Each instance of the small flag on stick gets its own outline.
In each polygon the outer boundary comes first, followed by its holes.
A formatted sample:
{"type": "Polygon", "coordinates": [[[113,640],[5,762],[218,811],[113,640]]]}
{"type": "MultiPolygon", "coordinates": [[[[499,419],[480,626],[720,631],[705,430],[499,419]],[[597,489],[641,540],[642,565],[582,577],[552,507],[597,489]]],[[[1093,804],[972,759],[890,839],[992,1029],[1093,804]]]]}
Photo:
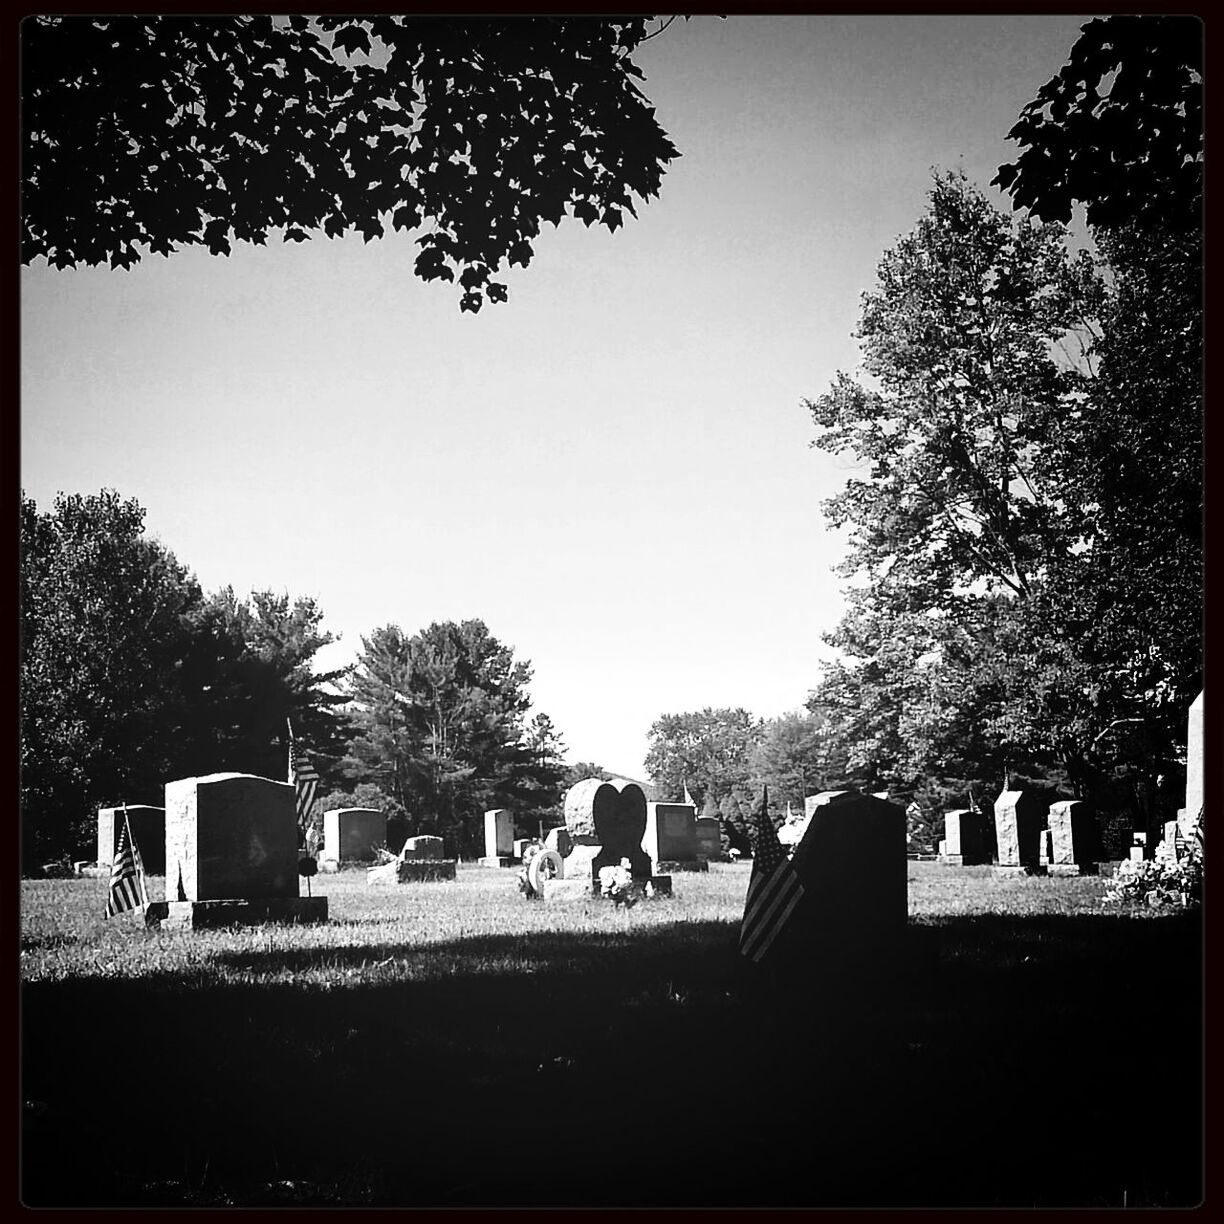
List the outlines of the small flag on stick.
{"type": "Polygon", "coordinates": [[[684,795],[683,802],[690,806],[696,807],[696,804],[685,782],[683,786],[684,795]]]}
{"type": "Polygon", "coordinates": [[[124,804],[124,826],[120,836],[120,843],[113,862],[108,897],[104,917],[109,918],[125,911],[148,906],[147,886],[142,861],[131,835],[127,812],[124,804]]]}
{"type": "Polygon", "coordinates": [[[296,817],[299,829],[304,836],[310,810],[314,800],[320,779],[304,750],[299,749],[294,742],[291,724],[289,724],[289,736],[290,742],[288,780],[295,788],[296,817]]]}
{"type": "Polygon", "coordinates": [[[768,814],[767,788],[765,787],[760,805],[755,814],[754,859],[741,926],[740,951],[753,962],[760,963],[805,893],[790,860],[783,850],[768,814]]]}

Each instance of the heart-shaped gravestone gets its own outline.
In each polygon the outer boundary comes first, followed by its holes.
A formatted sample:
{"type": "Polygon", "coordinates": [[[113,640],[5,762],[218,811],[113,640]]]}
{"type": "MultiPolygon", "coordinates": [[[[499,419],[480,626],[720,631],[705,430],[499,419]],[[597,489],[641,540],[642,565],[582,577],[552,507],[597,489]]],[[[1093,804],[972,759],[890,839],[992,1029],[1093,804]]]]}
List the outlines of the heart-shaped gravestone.
{"type": "Polygon", "coordinates": [[[591,778],[578,783],[568,791],[565,803],[567,832],[580,844],[598,843],[600,850],[591,863],[593,876],[604,866],[619,866],[623,858],[629,860],[631,874],[637,878],[650,878],[651,862],[642,845],[647,816],[646,797],[640,786],[623,778],[607,782],[591,778]]]}

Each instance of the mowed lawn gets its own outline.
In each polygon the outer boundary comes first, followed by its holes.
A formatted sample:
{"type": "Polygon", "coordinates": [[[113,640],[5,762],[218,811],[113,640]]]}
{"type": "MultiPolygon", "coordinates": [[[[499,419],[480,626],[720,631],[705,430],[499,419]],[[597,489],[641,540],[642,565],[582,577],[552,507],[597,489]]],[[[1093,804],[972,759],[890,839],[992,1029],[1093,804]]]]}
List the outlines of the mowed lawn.
{"type": "Polygon", "coordinates": [[[995,878],[988,869],[909,863],[909,924],[900,954],[886,964],[858,959],[836,975],[806,964],[780,987],[748,976],[735,946],[749,866],[716,864],[708,875],[675,874],[675,896],[622,909],[595,900],[554,908],[521,897],[513,873],[460,865],[457,882],[368,888],[362,870],[315,878],[312,891],[329,896],[328,924],[193,933],[146,931],[137,913],[104,921],[105,880],[22,882],[22,1200],[36,1206],[791,1206],[795,1207],[1190,1206],[1203,1197],[1202,942],[1200,914],[1119,911],[1104,904],[1105,879],[995,878]]]}

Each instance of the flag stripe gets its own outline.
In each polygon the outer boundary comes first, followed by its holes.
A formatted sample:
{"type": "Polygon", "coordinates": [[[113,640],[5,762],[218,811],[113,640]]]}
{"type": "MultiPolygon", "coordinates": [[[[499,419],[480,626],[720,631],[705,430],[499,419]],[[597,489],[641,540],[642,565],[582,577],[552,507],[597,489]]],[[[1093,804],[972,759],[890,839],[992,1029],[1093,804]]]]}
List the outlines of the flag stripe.
{"type": "Polygon", "coordinates": [[[790,901],[787,911],[802,895],[802,889],[792,869],[784,873],[778,872],[770,879],[757,900],[746,905],[741,932],[741,947],[746,951],[753,941],[770,930],[772,925],[780,925],[786,918],[780,915],[774,923],[776,913],[790,901]]]}
{"type": "MultiPolygon", "coordinates": [[[[743,950],[751,960],[759,962],[771,945],[792,911],[801,899],[802,893],[801,889],[791,897],[785,909],[779,916],[776,923],[770,928],[762,941],[758,941],[759,946],[753,948],[747,945],[743,950]]],[[[762,932],[758,930],[754,938],[762,932]]]]}
{"type": "Polygon", "coordinates": [[[740,935],[740,952],[752,961],[759,962],[769,950],[804,895],[804,890],[791,862],[783,850],[768,813],[767,788],[763,792],[760,807],[756,812],[753,867],[746,896],[740,935]]]}
{"type": "Polygon", "coordinates": [[[126,820],[120,838],[120,845],[113,862],[109,891],[104,916],[108,918],[143,905],[147,904],[147,889],[141,859],[130,836],[130,829],[126,820]]]}
{"type": "Polygon", "coordinates": [[[757,923],[767,921],[786,895],[793,889],[802,890],[792,870],[783,871],[779,870],[752,895],[752,889],[746,903],[743,919],[744,926],[748,927],[757,923]]]}

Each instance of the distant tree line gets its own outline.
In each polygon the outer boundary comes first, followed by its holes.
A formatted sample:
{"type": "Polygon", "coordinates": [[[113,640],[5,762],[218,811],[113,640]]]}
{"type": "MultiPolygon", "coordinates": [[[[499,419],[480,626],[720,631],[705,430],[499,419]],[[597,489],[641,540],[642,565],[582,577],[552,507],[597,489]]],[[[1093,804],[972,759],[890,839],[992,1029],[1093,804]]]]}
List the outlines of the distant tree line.
{"type": "Polygon", "coordinates": [[[97,807],[129,802],[161,804],[166,780],[223,771],[287,777],[289,723],[322,778],[314,823],[329,800],[348,798],[399,819],[402,835],[430,832],[447,837],[456,853],[475,853],[481,842],[481,813],[488,807],[509,806],[525,822],[557,816],[567,776],[561,739],[547,714],[528,719],[531,668],[476,620],[439,623],[411,636],[388,624],[365,638],[354,666],[316,672],[315,655],[335,637],[321,628],[322,612],[313,598],[259,591],[242,600],[228,587],[208,595],[170,551],[144,533],[144,512],[137,502],[106,489],[97,495],[60,495],[45,513],[28,497],[21,498],[21,836],[23,869],[92,851],[97,807]]]}

